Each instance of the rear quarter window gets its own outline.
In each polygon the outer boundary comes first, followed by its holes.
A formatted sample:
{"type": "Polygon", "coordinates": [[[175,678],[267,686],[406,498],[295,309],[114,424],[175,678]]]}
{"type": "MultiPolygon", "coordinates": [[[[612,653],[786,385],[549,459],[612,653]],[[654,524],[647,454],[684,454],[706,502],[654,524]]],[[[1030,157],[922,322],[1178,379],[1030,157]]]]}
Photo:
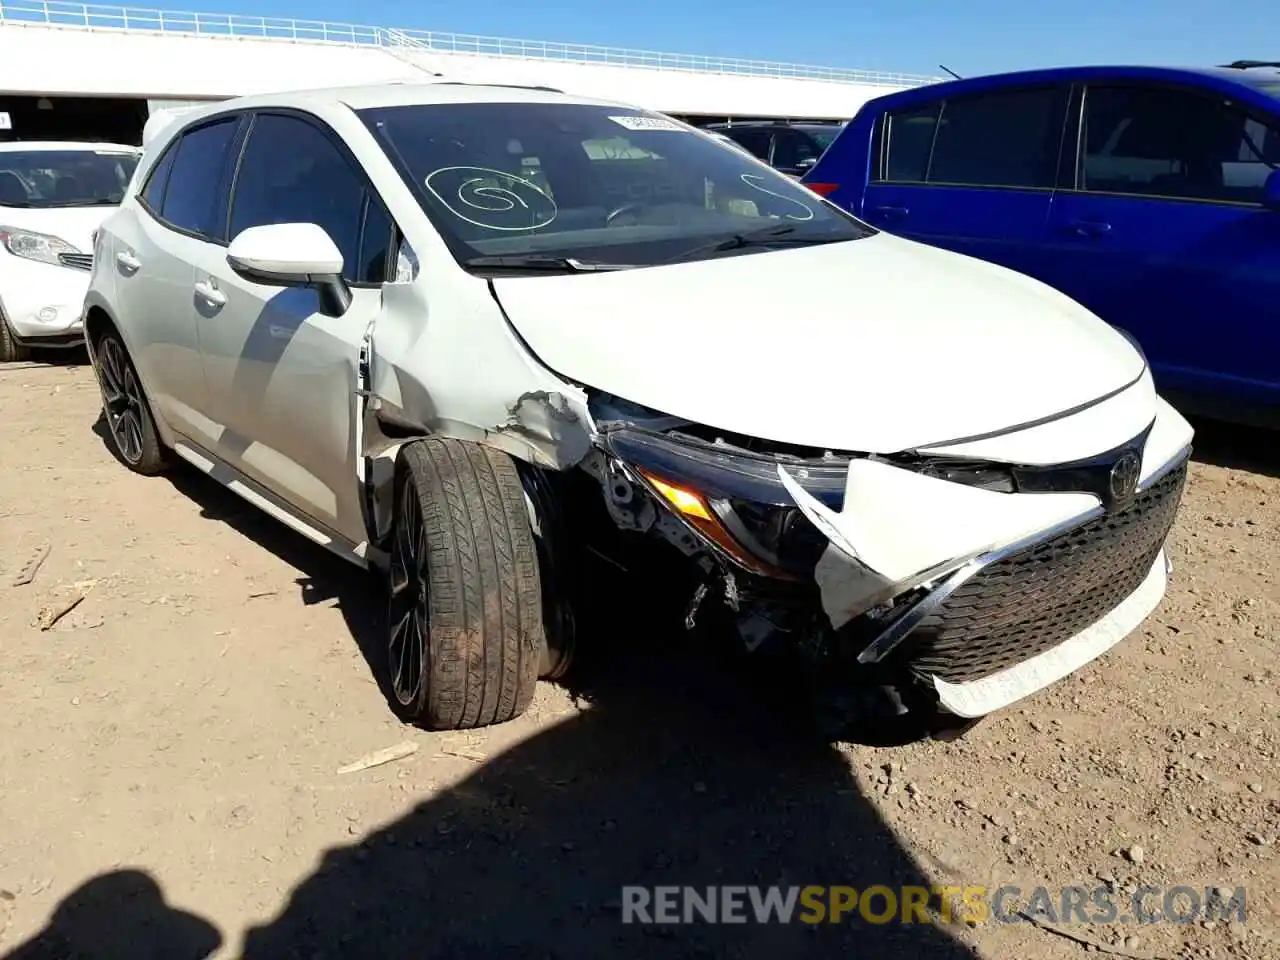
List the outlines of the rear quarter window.
{"type": "Polygon", "coordinates": [[[147,207],[154,213],[158,215],[162,211],[165,193],[176,153],[177,140],[167,146],[159,160],[153,167],[141,192],[141,198],[147,207]]]}
{"type": "Polygon", "coordinates": [[[922,183],[926,181],[934,138],[941,109],[941,103],[937,102],[920,108],[887,114],[884,119],[885,133],[884,179],[891,182],[922,183]]]}

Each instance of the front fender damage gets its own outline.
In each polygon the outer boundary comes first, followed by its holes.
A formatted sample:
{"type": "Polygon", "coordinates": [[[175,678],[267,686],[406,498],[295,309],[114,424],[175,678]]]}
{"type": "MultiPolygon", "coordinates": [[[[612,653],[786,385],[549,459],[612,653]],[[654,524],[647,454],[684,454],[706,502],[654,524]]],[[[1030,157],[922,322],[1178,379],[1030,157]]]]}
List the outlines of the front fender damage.
{"type": "Polygon", "coordinates": [[[384,288],[384,312],[366,335],[367,364],[360,387],[365,402],[359,416],[362,429],[359,454],[368,462],[377,539],[390,528],[393,469],[401,445],[428,436],[447,437],[491,446],[521,461],[544,468],[563,471],[579,463],[590,452],[593,434],[585,392],[542,367],[523,349],[483,287],[464,288],[448,314],[469,317],[467,325],[443,322],[421,291],[410,285],[391,284],[384,288]]]}

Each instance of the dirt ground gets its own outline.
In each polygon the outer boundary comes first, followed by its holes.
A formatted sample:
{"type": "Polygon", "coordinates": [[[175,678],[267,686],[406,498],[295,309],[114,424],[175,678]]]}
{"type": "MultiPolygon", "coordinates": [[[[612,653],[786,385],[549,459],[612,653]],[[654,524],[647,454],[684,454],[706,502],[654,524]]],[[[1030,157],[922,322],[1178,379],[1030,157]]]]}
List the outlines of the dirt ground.
{"type": "Polygon", "coordinates": [[[530,715],[476,734],[430,734],[401,726],[389,712],[364,650],[375,650],[381,603],[374,583],[188,469],[145,480],[117,464],[95,428],[99,397],[89,368],[61,360],[0,368],[0,953],[9,956],[301,957],[898,956],[1056,958],[1103,950],[1136,957],[1280,957],[1277,837],[1280,832],[1280,447],[1274,435],[1202,425],[1189,490],[1170,545],[1175,577],[1166,600],[1141,631],[1085,671],[951,743],[927,742],[894,749],[815,744],[796,731],[786,706],[681,637],[650,635],[620,616],[618,658],[577,691],[543,683],[530,715]],[[777,884],[930,884],[1100,887],[1246,887],[1248,922],[1070,925],[980,923],[637,927],[619,922],[623,884],[777,884]],[[413,755],[352,774],[338,769],[372,751],[410,741],[413,755]],[[29,585],[10,584],[43,543],[51,549],[29,585]],[[84,599],[46,630],[43,622],[81,593],[84,599]]]}

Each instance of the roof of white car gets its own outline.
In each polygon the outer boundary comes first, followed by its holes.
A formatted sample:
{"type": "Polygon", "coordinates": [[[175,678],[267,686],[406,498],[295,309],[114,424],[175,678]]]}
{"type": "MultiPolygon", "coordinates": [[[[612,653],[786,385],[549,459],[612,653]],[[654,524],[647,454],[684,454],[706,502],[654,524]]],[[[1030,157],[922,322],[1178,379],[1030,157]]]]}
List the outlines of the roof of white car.
{"type": "Polygon", "coordinates": [[[257,94],[219,102],[216,106],[222,110],[255,106],[295,106],[302,108],[321,102],[342,103],[354,110],[403,105],[490,102],[567,103],[635,108],[615,101],[603,100],[531,86],[477,84],[452,81],[445,79],[425,82],[396,82],[371,85],[301,90],[270,94],[257,94]]]}
{"type": "Polygon", "coordinates": [[[0,152],[57,151],[77,151],[138,152],[139,148],[135,146],[106,142],[68,141],[11,141],[0,143],[0,152]]]}

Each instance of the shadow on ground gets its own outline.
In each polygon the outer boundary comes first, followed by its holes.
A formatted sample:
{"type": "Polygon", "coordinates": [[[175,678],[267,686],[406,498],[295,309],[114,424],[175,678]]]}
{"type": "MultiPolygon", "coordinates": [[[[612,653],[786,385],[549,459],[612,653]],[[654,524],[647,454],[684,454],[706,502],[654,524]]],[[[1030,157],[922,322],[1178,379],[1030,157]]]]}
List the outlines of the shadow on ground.
{"type": "MultiPolygon", "coordinates": [[[[843,757],[832,748],[797,739],[699,657],[679,657],[669,647],[655,653],[627,652],[586,688],[587,709],[482,764],[472,776],[355,845],[331,849],[273,922],[249,931],[242,956],[248,960],[331,957],[529,958],[670,957],[762,958],[831,956],[965,958],[976,955],[932,923],[870,923],[847,914],[839,924],[623,924],[624,886],[847,885],[851,887],[925,885],[924,876],[851,777],[843,757]]],[[[172,919],[154,919],[150,897],[136,918],[129,902],[119,905],[115,929],[174,930],[174,946],[145,956],[195,957],[172,919]]],[[[38,940],[91,945],[92,930],[74,927],[78,912],[64,909],[38,940]]],[[[114,952],[111,941],[72,957],[144,956],[136,951],[114,952]]],[[[29,943],[7,960],[47,956],[29,943]]]]}
{"type": "Polygon", "coordinates": [[[1243,470],[1280,478],[1280,428],[1272,429],[1264,427],[1232,423],[1199,417],[1188,417],[1197,432],[1193,441],[1195,460],[1227,468],[1243,470]]]}
{"type": "Polygon", "coordinates": [[[119,870],[92,878],[63,899],[42,932],[5,955],[4,960],[80,960],[84,958],[164,958],[168,960],[197,960],[208,956],[222,944],[222,937],[214,927],[197,916],[176,909],[166,903],[156,879],[138,870],[119,870]]]}
{"type": "Polygon", "coordinates": [[[70,348],[30,348],[25,359],[4,364],[3,368],[6,372],[21,369],[52,367],[74,367],[88,364],[88,352],[83,346],[78,345],[70,348]]]}
{"type": "MultiPolygon", "coordinates": [[[[474,774],[357,844],[328,851],[316,872],[301,881],[276,920],[247,932],[245,960],[332,957],[528,958],[533,957],[893,957],[965,958],[976,956],[940,926],[929,923],[871,923],[847,912],[840,923],[623,924],[624,886],[761,886],[924,887],[928,880],[856,783],[841,752],[802,734],[798,706],[783,687],[764,692],[725,670],[721,659],[655,627],[640,611],[630,611],[609,630],[610,655],[573,688],[585,706],[569,718],[479,765],[474,774]]],[[[299,581],[303,603],[335,598],[366,652],[377,629],[376,595],[355,570],[262,515],[195,471],[175,470],[170,482],[202,505],[205,517],[229,524],[306,573],[299,581]]],[[[41,934],[5,958],[152,956],[195,958],[203,947],[173,910],[157,917],[158,893],[118,903],[109,937],[68,899],[41,934]],[[144,952],[118,947],[123,942],[143,944],[144,952]]],[[[739,894],[742,914],[751,914],[750,894],[739,894]]]]}
{"type": "Polygon", "coordinates": [[[927,883],[919,869],[851,778],[845,759],[831,747],[798,739],[707,661],[666,648],[653,653],[629,647],[586,687],[587,709],[485,763],[474,775],[358,845],[331,851],[274,922],[249,932],[244,955],[249,960],[324,954],[355,957],[827,957],[973,957],[941,928],[928,924],[872,924],[846,916],[839,925],[623,925],[624,886],[832,885],[900,887],[927,883]]]}

